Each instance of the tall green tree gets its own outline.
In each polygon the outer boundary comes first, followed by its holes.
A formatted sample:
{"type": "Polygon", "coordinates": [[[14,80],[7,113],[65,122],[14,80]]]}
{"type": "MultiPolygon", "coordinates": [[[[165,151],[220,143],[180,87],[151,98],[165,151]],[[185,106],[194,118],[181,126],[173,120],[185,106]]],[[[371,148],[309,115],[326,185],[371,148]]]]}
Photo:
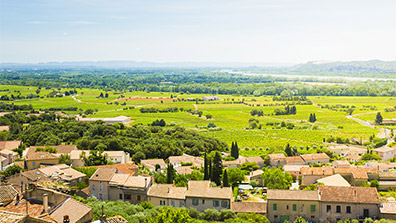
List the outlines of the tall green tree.
{"type": "Polygon", "coordinates": [[[283,170],[279,168],[271,167],[273,168],[264,168],[263,179],[264,186],[268,188],[269,189],[289,189],[293,181],[293,179],[289,172],[283,172],[283,170]]]}
{"type": "Polygon", "coordinates": [[[172,164],[168,164],[167,167],[167,184],[173,184],[174,178],[175,178],[175,174],[176,174],[172,164]]]}
{"type": "Polygon", "coordinates": [[[375,119],[375,123],[378,125],[380,125],[382,123],[383,119],[383,118],[380,112],[378,112],[375,119]]]}
{"type": "Polygon", "coordinates": [[[289,157],[294,155],[292,150],[289,144],[290,143],[288,143],[285,148],[285,152],[287,155],[289,157]]]}
{"type": "Polygon", "coordinates": [[[229,187],[229,184],[227,171],[225,168],[223,175],[223,186],[225,187],[229,187]]]}
{"type": "Polygon", "coordinates": [[[208,176],[210,180],[213,178],[212,173],[212,162],[210,158],[209,157],[208,164],[208,174],[209,172],[208,176]]]}
{"type": "Polygon", "coordinates": [[[204,159],[204,180],[209,180],[209,175],[208,164],[207,155],[205,152],[204,159]]]}
{"type": "Polygon", "coordinates": [[[231,157],[234,157],[235,155],[235,149],[234,142],[232,142],[231,147],[231,152],[230,153],[231,157]]]}
{"type": "Polygon", "coordinates": [[[212,174],[212,181],[216,183],[217,186],[221,185],[221,176],[223,172],[222,169],[223,168],[222,164],[222,160],[220,152],[216,151],[215,155],[213,159],[212,174]]]}

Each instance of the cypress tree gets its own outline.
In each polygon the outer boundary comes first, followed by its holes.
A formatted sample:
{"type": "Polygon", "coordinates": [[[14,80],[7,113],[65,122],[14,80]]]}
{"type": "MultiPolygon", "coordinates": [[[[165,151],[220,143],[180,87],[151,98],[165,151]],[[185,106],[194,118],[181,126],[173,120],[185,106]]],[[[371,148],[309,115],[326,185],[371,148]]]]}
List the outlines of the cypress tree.
{"type": "Polygon", "coordinates": [[[209,180],[208,164],[207,159],[207,155],[205,152],[204,161],[204,180],[209,180]]]}
{"type": "Polygon", "coordinates": [[[215,154],[213,161],[212,174],[212,181],[216,183],[216,184],[218,187],[221,183],[221,176],[223,172],[222,170],[223,166],[222,165],[222,161],[221,157],[220,152],[217,151],[215,154]]]}
{"type": "Polygon", "coordinates": [[[173,184],[174,176],[175,172],[174,174],[174,169],[172,164],[168,164],[167,169],[167,184],[173,184]]]}
{"type": "Polygon", "coordinates": [[[225,168],[223,175],[223,186],[225,187],[229,187],[229,184],[227,171],[225,168]]]}
{"type": "Polygon", "coordinates": [[[235,157],[235,151],[234,142],[232,142],[231,149],[231,153],[230,151],[231,157],[235,157]]]}
{"type": "Polygon", "coordinates": [[[235,147],[235,159],[238,159],[239,157],[239,150],[236,140],[234,145],[235,147]]]}
{"type": "Polygon", "coordinates": [[[317,118],[316,120],[316,116],[314,112],[313,115],[313,122],[316,122],[317,118]]]}
{"type": "Polygon", "coordinates": [[[210,157],[209,159],[208,162],[209,160],[208,167],[208,175],[210,181],[212,178],[212,165],[210,157]]]}
{"type": "Polygon", "coordinates": [[[313,121],[312,117],[313,118],[312,112],[311,114],[310,112],[309,122],[313,122],[312,119],[313,121]]]}
{"type": "Polygon", "coordinates": [[[289,156],[293,156],[291,148],[289,144],[289,143],[286,145],[285,152],[287,155],[287,156],[291,157],[289,156]]]}

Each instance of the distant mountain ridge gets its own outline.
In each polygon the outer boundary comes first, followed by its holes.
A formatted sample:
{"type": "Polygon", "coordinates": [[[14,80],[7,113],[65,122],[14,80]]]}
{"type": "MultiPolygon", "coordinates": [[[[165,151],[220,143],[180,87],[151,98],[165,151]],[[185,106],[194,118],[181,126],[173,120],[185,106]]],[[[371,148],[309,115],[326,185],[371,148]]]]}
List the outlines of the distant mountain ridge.
{"type": "Polygon", "coordinates": [[[319,61],[313,61],[306,63],[297,65],[288,70],[293,72],[304,73],[302,72],[309,73],[358,73],[356,74],[365,73],[378,73],[385,74],[383,73],[396,74],[396,61],[369,60],[370,61],[353,61],[347,62],[337,61],[333,62],[319,61]]]}
{"type": "Polygon", "coordinates": [[[291,66],[291,64],[281,63],[253,63],[231,62],[162,62],[164,63],[159,62],[133,61],[119,60],[114,61],[87,61],[53,62],[31,63],[0,63],[0,68],[195,68],[206,67],[219,68],[248,67],[272,67],[291,66]]]}

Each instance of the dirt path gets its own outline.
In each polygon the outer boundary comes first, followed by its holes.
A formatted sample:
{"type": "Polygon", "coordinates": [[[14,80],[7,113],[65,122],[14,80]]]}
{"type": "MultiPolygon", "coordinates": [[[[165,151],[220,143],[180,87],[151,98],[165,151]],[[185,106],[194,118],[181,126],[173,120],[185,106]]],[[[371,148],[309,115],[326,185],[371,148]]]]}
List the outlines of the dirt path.
{"type": "MultiPolygon", "coordinates": [[[[75,98],[74,94],[72,97],[76,102],[81,103],[81,100],[80,100],[76,98],[75,98]]],[[[78,96],[77,94],[76,96],[78,96]]]]}
{"type": "Polygon", "coordinates": [[[193,104],[193,105],[196,111],[197,109],[198,111],[198,107],[197,104],[193,104]]]}

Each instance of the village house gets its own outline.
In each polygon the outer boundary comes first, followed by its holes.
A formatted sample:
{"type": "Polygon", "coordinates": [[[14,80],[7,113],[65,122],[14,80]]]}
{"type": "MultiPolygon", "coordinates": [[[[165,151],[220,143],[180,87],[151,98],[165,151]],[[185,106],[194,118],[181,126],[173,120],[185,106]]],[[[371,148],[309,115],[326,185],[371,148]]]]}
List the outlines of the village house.
{"type": "Polygon", "coordinates": [[[283,153],[280,153],[276,154],[269,154],[268,156],[270,161],[270,165],[274,167],[277,167],[286,165],[286,157],[283,153]]]}
{"type": "Polygon", "coordinates": [[[291,190],[267,190],[267,217],[270,222],[275,223],[280,223],[286,221],[293,222],[297,217],[301,216],[308,221],[313,222],[318,222],[320,218],[320,208],[319,195],[318,191],[291,190]]]}
{"type": "Polygon", "coordinates": [[[374,161],[369,161],[363,165],[363,167],[370,168],[374,168],[378,169],[379,172],[385,172],[392,171],[396,171],[396,163],[389,163],[374,161]]]}
{"type": "Polygon", "coordinates": [[[385,202],[381,203],[380,208],[380,217],[384,219],[389,219],[396,220],[396,201],[392,201],[394,202],[385,202]]]}
{"type": "Polygon", "coordinates": [[[27,185],[40,183],[41,182],[54,182],[58,180],[45,175],[41,172],[37,170],[32,170],[28,171],[25,171],[11,176],[7,178],[7,182],[15,186],[27,185]]]}
{"type": "Polygon", "coordinates": [[[77,184],[81,182],[85,182],[86,175],[76,170],[65,164],[59,164],[61,165],[49,166],[42,168],[36,170],[44,174],[44,176],[49,177],[55,179],[59,182],[64,184],[68,186],[77,186],[77,184]]]}
{"type": "Polygon", "coordinates": [[[356,155],[358,154],[354,154],[352,155],[348,155],[345,157],[347,161],[352,162],[358,162],[362,161],[362,156],[356,155]]]}
{"type": "Polygon", "coordinates": [[[334,175],[322,178],[317,180],[317,183],[322,183],[323,185],[330,186],[341,186],[350,187],[350,185],[340,174],[336,174],[334,175]]]}
{"type": "Polygon", "coordinates": [[[251,182],[253,180],[257,181],[259,183],[258,186],[263,186],[263,179],[262,175],[264,172],[263,170],[259,169],[258,170],[252,171],[248,177],[249,182],[251,182]]]}
{"type": "Polygon", "coordinates": [[[396,188],[396,171],[391,171],[387,172],[379,172],[379,190],[395,190],[396,188]]]}
{"type": "MultiPolygon", "coordinates": [[[[78,223],[84,223],[91,222],[93,217],[92,208],[73,199],[68,195],[55,191],[39,187],[36,187],[31,190],[23,192],[19,192],[16,194],[11,194],[12,198],[11,202],[5,205],[2,209],[4,211],[22,214],[26,214],[33,218],[42,220],[43,221],[26,221],[29,222],[47,222],[43,220],[50,219],[53,222],[64,222],[64,217],[68,215],[69,222],[78,223]]],[[[0,191],[1,193],[1,186],[0,191]]]]}
{"type": "Polygon", "coordinates": [[[301,170],[302,167],[310,167],[307,165],[285,165],[283,168],[285,173],[286,172],[287,172],[291,174],[291,175],[296,177],[297,179],[302,175],[301,170]]]}
{"type": "Polygon", "coordinates": [[[352,155],[362,156],[367,153],[367,149],[361,146],[357,146],[339,145],[334,145],[327,148],[334,153],[336,155],[338,155],[342,157],[346,157],[352,155]]]}
{"type": "Polygon", "coordinates": [[[196,209],[201,212],[207,209],[214,209],[219,210],[226,209],[230,209],[231,202],[233,198],[232,195],[232,187],[211,187],[211,181],[199,181],[189,180],[188,184],[185,202],[185,207],[192,207],[196,209]]]}
{"type": "Polygon", "coordinates": [[[123,173],[128,174],[133,176],[137,176],[138,175],[138,171],[139,167],[136,164],[132,163],[127,163],[125,164],[116,164],[106,165],[96,166],[99,168],[112,168],[117,169],[118,173],[123,173]]]}
{"type": "Polygon", "coordinates": [[[328,166],[324,166],[326,167],[303,167],[301,168],[302,180],[301,185],[303,186],[307,186],[311,184],[315,184],[317,181],[319,179],[333,175],[333,168],[328,166]]]}
{"type": "Polygon", "coordinates": [[[222,99],[217,96],[206,96],[201,98],[203,99],[201,100],[206,101],[217,101],[222,99]]]}
{"type": "Polygon", "coordinates": [[[294,156],[292,157],[286,157],[286,161],[287,165],[304,165],[305,163],[305,162],[302,158],[301,156],[294,156]]]}
{"type": "Polygon", "coordinates": [[[334,161],[332,165],[333,165],[334,168],[350,168],[351,166],[351,165],[348,161],[344,160],[338,160],[334,161]]]}
{"type": "Polygon", "coordinates": [[[363,184],[368,182],[370,180],[377,179],[379,178],[378,171],[377,169],[373,168],[360,168],[353,167],[349,168],[334,168],[334,174],[339,174],[345,179],[353,186],[359,186],[363,184]]]}
{"type": "Polygon", "coordinates": [[[36,151],[36,149],[41,148],[50,147],[56,149],[56,151],[55,156],[56,154],[59,158],[60,155],[70,155],[70,154],[73,150],[77,150],[77,146],[73,145],[53,145],[49,146],[31,146],[27,149],[31,150],[36,151]]]}
{"type": "MultiPolygon", "coordinates": [[[[107,154],[107,161],[113,162],[119,164],[123,164],[130,163],[130,158],[129,153],[127,153],[123,151],[104,151],[103,154],[107,154]]],[[[87,150],[72,150],[70,153],[71,164],[76,167],[80,167],[84,166],[84,160],[81,158],[84,156],[89,156],[91,151],[87,150]]]]}
{"type": "Polygon", "coordinates": [[[59,164],[59,157],[51,153],[47,152],[39,151],[37,152],[33,150],[29,150],[26,155],[25,157],[25,161],[24,165],[26,170],[32,170],[47,166],[55,165],[59,164]]]}
{"type": "Polygon", "coordinates": [[[235,212],[236,214],[241,213],[254,213],[264,215],[266,215],[267,209],[267,202],[232,202],[231,205],[231,210],[235,212]]]}
{"type": "Polygon", "coordinates": [[[307,154],[301,155],[301,157],[307,165],[312,164],[317,164],[328,163],[330,161],[330,157],[325,153],[319,153],[317,154],[307,154]]]}
{"type": "Polygon", "coordinates": [[[165,169],[166,165],[165,161],[162,159],[148,159],[144,160],[141,160],[141,164],[146,168],[148,168],[151,172],[155,172],[157,169],[157,166],[159,169],[157,170],[162,170],[165,169]]]}
{"type": "Polygon", "coordinates": [[[21,141],[0,141],[0,151],[3,150],[9,150],[11,151],[19,147],[22,143],[21,141]]]}
{"type": "Polygon", "coordinates": [[[224,168],[236,168],[240,167],[243,163],[246,163],[246,158],[241,156],[237,159],[233,160],[223,161],[222,164],[224,168]]]}
{"type": "Polygon", "coordinates": [[[252,163],[256,163],[260,168],[263,168],[265,164],[264,163],[264,162],[263,158],[259,157],[246,157],[246,162],[252,163]]]}
{"type": "Polygon", "coordinates": [[[394,149],[386,146],[382,146],[384,147],[377,148],[372,151],[376,152],[381,158],[381,160],[386,161],[395,157],[395,153],[394,149]]]}
{"type": "Polygon", "coordinates": [[[115,201],[116,200],[121,200],[130,202],[132,204],[138,204],[144,201],[147,201],[147,194],[149,189],[153,183],[153,178],[149,177],[139,176],[134,176],[127,174],[115,173],[111,179],[108,185],[109,200],[115,201]]]}
{"type": "MultiPolygon", "coordinates": [[[[18,159],[19,155],[11,150],[1,150],[0,153],[0,157],[1,161],[0,166],[1,167],[5,167],[11,164],[17,159],[18,159]]],[[[1,168],[0,169],[1,171],[1,168]]]]}
{"type": "Polygon", "coordinates": [[[187,190],[187,187],[176,187],[172,184],[155,184],[150,187],[150,188],[147,195],[148,197],[148,202],[152,203],[155,206],[165,206],[180,207],[184,207],[185,205],[185,198],[187,190]]]}
{"type": "Polygon", "coordinates": [[[192,164],[190,165],[198,168],[202,168],[204,165],[204,159],[201,157],[197,157],[186,154],[184,154],[180,156],[170,156],[168,159],[170,164],[172,164],[174,168],[177,168],[183,165],[188,164],[192,164]]]}
{"type": "Polygon", "coordinates": [[[379,201],[378,194],[376,188],[368,187],[347,187],[327,186],[323,186],[319,185],[318,188],[320,199],[322,213],[321,214],[321,222],[336,222],[340,220],[344,221],[349,218],[350,219],[354,219],[363,220],[366,218],[370,217],[374,219],[379,218],[379,201]]]}
{"type": "Polygon", "coordinates": [[[150,186],[152,185],[153,181],[151,177],[136,176],[130,175],[132,174],[119,173],[118,169],[114,168],[98,168],[89,180],[89,192],[90,196],[96,197],[100,200],[121,200],[128,201],[133,204],[137,204],[143,201],[147,201],[147,193],[150,186]]]}

